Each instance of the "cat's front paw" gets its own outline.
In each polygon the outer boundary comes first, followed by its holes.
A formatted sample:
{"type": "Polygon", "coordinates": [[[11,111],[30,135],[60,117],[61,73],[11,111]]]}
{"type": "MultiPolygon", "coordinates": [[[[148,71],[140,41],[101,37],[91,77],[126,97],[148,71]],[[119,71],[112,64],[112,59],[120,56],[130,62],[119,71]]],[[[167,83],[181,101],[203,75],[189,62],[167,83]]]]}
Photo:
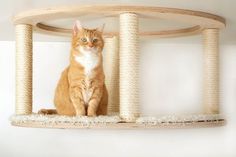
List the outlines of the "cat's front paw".
{"type": "Polygon", "coordinates": [[[95,111],[93,110],[88,110],[87,116],[92,117],[96,117],[97,115],[95,111]]]}
{"type": "Polygon", "coordinates": [[[76,111],[76,116],[85,116],[86,114],[85,110],[78,110],[80,111],[76,111]]]}

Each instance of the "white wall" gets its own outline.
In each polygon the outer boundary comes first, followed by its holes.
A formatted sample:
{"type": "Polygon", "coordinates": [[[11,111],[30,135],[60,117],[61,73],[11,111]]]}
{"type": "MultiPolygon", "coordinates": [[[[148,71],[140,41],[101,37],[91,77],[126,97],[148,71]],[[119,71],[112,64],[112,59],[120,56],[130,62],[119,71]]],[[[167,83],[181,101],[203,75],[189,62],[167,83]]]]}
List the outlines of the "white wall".
{"type": "MultiPolygon", "coordinates": [[[[0,157],[9,157],[22,156],[26,157],[37,156],[54,156],[61,157],[68,156],[72,157],[81,156],[125,156],[129,157],[158,156],[170,157],[174,156],[219,157],[225,156],[232,157],[236,156],[235,148],[236,144],[236,74],[235,70],[236,66],[236,45],[222,45],[221,48],[221,108],[227,116],[228,124],[223,127],[214,128],[182,129],[132,130],[80,130],[23,128],[11,126],[8,117],[14,113],[14,82],[15,76],[14,72],[15,68],[14,60],[14,42],[2,42],[0,44],[0,93],[1,97],[0,114],[0,157]]],[[[196,43],[194,44],[184,44],[181,39],[165,39],[153,40],[142,41],[141,52],[141,79],[142,83],[141,90],[142,107],[143,113],[152,115],[178,113],[195,113],[201,111],[201,83],[202,79],[201,74],[202,70],[201,45],[196,43]]],[[[46,43],[40,42],[35,42],[34,47],[34,112],[43,107],[53,107],[52,101],[55,87],[61,71],[68,63],[69,43],[55,42],[46,43]]],[[[182,40],[196,40],[200,42],[199,37],[189,38],[182,40]]]]}

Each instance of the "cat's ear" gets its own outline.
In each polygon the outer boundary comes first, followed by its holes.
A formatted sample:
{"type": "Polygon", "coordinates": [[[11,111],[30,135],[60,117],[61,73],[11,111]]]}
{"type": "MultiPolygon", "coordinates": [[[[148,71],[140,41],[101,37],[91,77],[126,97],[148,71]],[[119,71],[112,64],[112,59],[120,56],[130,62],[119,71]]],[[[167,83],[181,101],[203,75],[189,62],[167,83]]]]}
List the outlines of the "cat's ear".
{"type": "Polygon", "coordinates": [[[76,20],[76,21],[73,27],[73,35],[75,35],[80,31],[82,30],[82,26],[80,22],[81,21],[76,20]]]}
{"type": "Polygon", "coordinates": [[[102,33],[103,33],[105,25],[104,23],[103,25],[96,29],[96,30],[101,32],[102,33]]]}

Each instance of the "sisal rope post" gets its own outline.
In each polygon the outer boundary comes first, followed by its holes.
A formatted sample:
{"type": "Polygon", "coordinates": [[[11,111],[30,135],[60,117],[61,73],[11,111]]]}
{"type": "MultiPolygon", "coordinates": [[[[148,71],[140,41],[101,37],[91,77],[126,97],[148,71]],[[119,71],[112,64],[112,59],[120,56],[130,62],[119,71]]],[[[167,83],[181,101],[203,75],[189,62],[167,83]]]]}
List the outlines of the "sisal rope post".
{"type": "Polygon", "coordinates": [[[119,113],[119,53],[119,49],[118,45],[119,45],[118,39],[115,35],[114,37],[109,37],[105,38],[105,43],[103,53],[103,63],[105,75],[105,82],[108,92],[108,114],[115,114],[119,113]]]}
{"type": "Polygon", "coordinates": [[[203,98],[204,112],[208,114],[215,114],[219,113],[219,29],[206,29],[204,30],[203,31],[203,43],[204,53],[203,57],[204,63],[204,85],[203,98]]]}
{"type": "Polygon", "coordinates": [[[16,104],[15,111],[17,115],[24,114],[31,114],[32,112],[32,27],[31,25],[23,24],[19,24],[15,26],[16,40],[16,104]]]}
{"type": "Polygon", "coordinates": [[[139,116],[139,96],[138,83],[139,77],[138,73],[139,65],[139,61],[138,44],[139,40],[138,29],[138,16],[134,13],[127,13],[129,12],[120,14],[120,115],[125,121],[130,122],[135,121],[139,116]]]}

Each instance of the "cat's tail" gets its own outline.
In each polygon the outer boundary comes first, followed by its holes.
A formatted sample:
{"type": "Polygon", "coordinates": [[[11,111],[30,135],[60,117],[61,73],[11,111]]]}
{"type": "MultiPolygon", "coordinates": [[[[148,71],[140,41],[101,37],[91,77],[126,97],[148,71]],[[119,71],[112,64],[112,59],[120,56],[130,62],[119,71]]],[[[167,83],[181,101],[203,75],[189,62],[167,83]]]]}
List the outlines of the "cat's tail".
{"type": "Polygon", "coordinates": [[[56,109],[42,109],[38,111],[38,114],[42,114],[47,115],[57,114],[57,113],[56,109]]]}

